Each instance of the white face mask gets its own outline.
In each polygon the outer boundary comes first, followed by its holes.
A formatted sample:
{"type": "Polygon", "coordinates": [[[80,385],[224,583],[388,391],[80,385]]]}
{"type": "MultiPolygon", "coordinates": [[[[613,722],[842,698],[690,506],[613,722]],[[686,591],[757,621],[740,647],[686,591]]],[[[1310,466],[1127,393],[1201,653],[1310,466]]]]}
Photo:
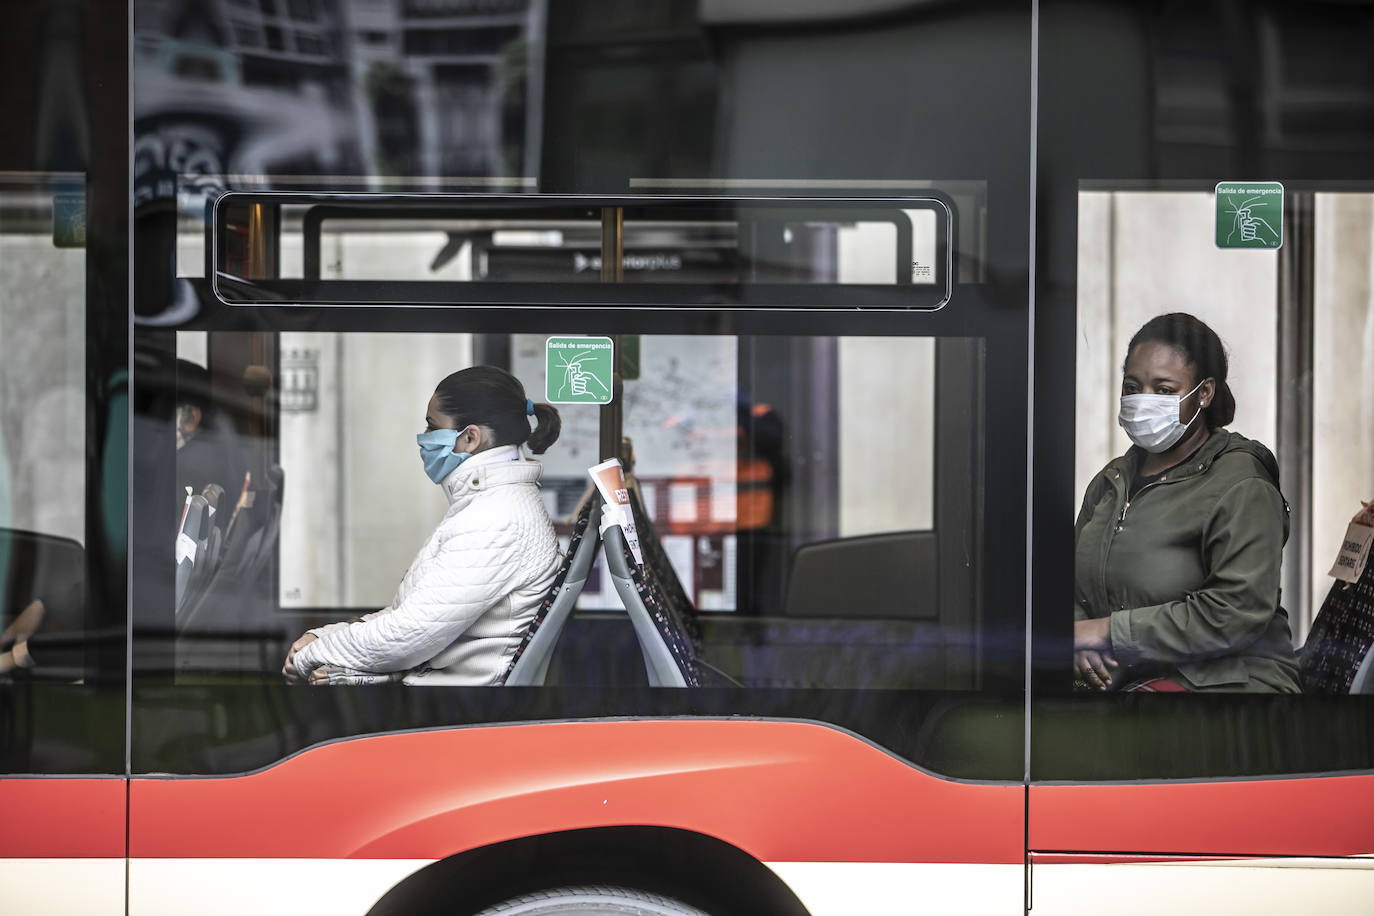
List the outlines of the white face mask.
{"type": "Polygon", "coordinates": [[[1185,395],[1157,395],[1141,394],[1121,396],[1118,423],[1135,444],[1150,453],[1157,454],[1166,451],[1178,442],[1201,413],[1201,405],[1187,424],[1179,421],[1180,402],[1201,388],[1201,383],[1185,395]]]}

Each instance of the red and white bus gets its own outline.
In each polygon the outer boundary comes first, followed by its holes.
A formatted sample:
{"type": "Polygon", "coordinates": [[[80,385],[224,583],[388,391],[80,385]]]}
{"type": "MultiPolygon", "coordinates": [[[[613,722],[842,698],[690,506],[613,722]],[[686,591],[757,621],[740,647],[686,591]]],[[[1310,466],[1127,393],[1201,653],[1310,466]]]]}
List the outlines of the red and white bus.
{"type": "Polygon", "coordinates": [[[0,913],[656,914],[1065,913],[1369,912],[1374,906],[1374,703],[1367,694],[1372,572],[1346,586],[1326,574],[1374,477],[1374,75],[1366,60],[1374,7],[1353,3],[863,2],[438,0],[18,0],[4,7],[0,152],[0,913]],[[1292,519],[1281,574],[1294,645],[1351,673],[1332,694],[1074,692],[1072,668],[1074,517],[1088,479],[1127,444],[1115,421],[1125,343],[1150,315],[1182,309],[1210,323],[1230,347],[1237,429],[1274,449],[1292,519]],[[286,650],[305,629],[382,608],[445,506],[414,460],[420,405],[448,372],[482,363],[510,369],[535,400],[559,401],[564,433],[543,459],[542,495],[568,553],[568,575],[500,686],[294,686],[281,677],[286,650]],[[1247,250],[1226,247],[1218,183],[1277,185],[1282,232],[1247,250]],[[614,523],[597,526],[587,469],[614,457],[628,470],[641,557],[614,523]],[[610,341],[604,397],[560,394],[554,339],[610,341]]]}

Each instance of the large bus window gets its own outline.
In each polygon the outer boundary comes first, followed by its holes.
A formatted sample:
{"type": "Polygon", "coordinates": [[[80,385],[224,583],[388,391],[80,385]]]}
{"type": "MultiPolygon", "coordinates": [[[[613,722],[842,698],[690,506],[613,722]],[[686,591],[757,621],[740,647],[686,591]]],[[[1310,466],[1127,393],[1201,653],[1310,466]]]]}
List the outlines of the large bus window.
{"type": "Polygon", "coordinates": [[[1367,355],[1374,352],[1374,305],[1371,301],[1371,255],[1374,251],[1374,193],[1318,193],[1314,195],[1314,271],[1312,321],[1314,359],[1312,363],[1312,428],[1311,581],[1310,613],[1300,622],[1299,633],[1304,639],[1328,592],[1337,585],[1328,574],[1341,550],[1348,525],[1361,503],[1374,497],[1374,367],[1367,355]]]}
{"type": "Polygon", "coordinates": [[[1361,589],[1328,576],[1350,521],[1374,484],[1364,460],[1365,388],[1358,384],[1368,317],[1368,195],[1286,188],[1284,247],[1276,252],[1221,249],[1214,243],[1215,191],[1187,183],[1165,190],[1116,190],[1094,181],[1078,194],[1074,606],[1063,618],[1060,675],[1042,699],[1032,745],[1032,771],[1036,779],[1127,779],[1307,773],[1368,767],[1368,697],[1330,695],[1332,683],[1351,684],[1369,645],[1348,620],[1315,625],[1332,595],[1361,589]],[[1207,353],[1205,323],[1221,342],[1234,413],[1221,423],[1208,410],[1223,363],[1207,353]],[[1206,425],[1183,459],[1151,469],[1153,456],[1174,454],[1151,436],[1173,429],[1186,445],[1193,415],[1206,425]],[[1151,425],[1129,415],[1127,402],[1140,393],[1156,398],[1172,412],[1151,425]],[[1148,341],[1162,342],[1177,371],[1140,371],[1148,341]],[[1083,621],[1109,621],[1101,647],[1084,646],[1083,621]],[[1138,331],[1146,342],[1127,350],[1138,331]]]}
{"type": "Polygon", "coordinates": [[[0,182],[0,282],[6,302],[0,321],[0,388],[4,393],[0,415],[0,584],[3,607],[0,619],[0,682],[22,679],[78,682],[86,675],[83,645],[87,633],[85,542],[86,537],[85,366],[86,345],[85,196],[82,176],[68,176],[56,183],[45,176],[2,175],[0,182]]]}
{"type": "MultiPolygon", "coordinates": [[[[967,584],[979,575],[977,556],[953,545],[976,544],[981,484],[976,474],[948,475],[938,501],[934,484],[937,455],[961,462],[981,423],[976,342],[922,338],[851,338],[643,335],[636,337],[637,373],[622,383],[623,425],[638,502],[689,605],[683,610],[702,631],[700,650],[734,682],[809,687],[973,686],[950,678],[945,656],[976,645],[977,608],[966,605],[967,584]],[[943,354],[945,376],[936,376],[936,352],[943,354]]],[[[260,647],[227,666],[245,675],[275,678],[283,645],[305,628],[388,608],[404,575],[449,506],[423,471],[414,446],[429,396],[447,374],[485,361],[508,365],[534,401],[546,399],[545,334],[285,333],[273,338],[279,369],[275,450],[279,458],[256,477],[244,439],[230,436],[230,407],[205,409],[203,416],[223,416],[216,449],[238,453],[195,534],[191,570],[177,597],[178,671],[224,671],[226,659],[214,640],[234,630],[260,647]],[[278,572],[275,591],[243,580],[243,551],[271,557],[258,573],[278,572]],[[279,499],[279,529],[269,527],[279,499]]],[[[634,683],[634,650],[589,634],[615,634],[625,617],[602,558],[578,598],[590,642],[579,645],[576,625],[554,671],[571,683],[634,683]]],[[[561,435],[540,461],[542,504],[567,544],[573,518],[589,487],[588,469],[598,462],[601,407],[561,403],[561,435]]],[[[200,385],[189,356],[202,355],[199,337],[178,336],[179,386],[200,385]]],[[[202,489],[177,486],[184,519],[202,489]]]]}
{"type": "Polygon", "coordinates": [[[1215,219],[1214,195],[1207,192],[1087,192],[1080,195],[1078,361],[1076,491],[1082,501],[1076,532],[1074,673],[1083,687],[1164,685],[1193,690],[1297,690],[1297,666],[1288,612],[1279,607],[1280,559],[1288,521],[1272,449],[1276,449],[1278,252],[1225,249],[1205,242],[1215,219]],[[1136,408],[1170,411],[1170,416],[1127,415],[1136,408]],[[1183,313],[1194,317],[1160,320],[1160,313],[1183,313]]]}
{"type": "MultiPolygon", "coordinates": [[[[88,333],[85,178],[79,174],[0,173],[0,408],[0,697],[5,725],[0,736],[0,772],[89,773],[115,769],[122,737],[118,691],[99,691],[105,677],[101,659],[119,653],[123,627],[101,623],[89,575],[109,548],[123,543],[124,531],[111,529],[123,512],[101,513],[111,506],[88,489],[104,469],[117,474],[124,458],[108,453],[94,431],[123,417],[101,416],[88,395],[88,333]],[[93,724],[104,715],[113,728],[93,724]]],[[[121,396],[110,403],[111,411],[126,407],[121,396]]]]}
{"type": "MultiPolygon", "coordinates": [[[[178,698],[265,687],[279,702],[315,706],[358,691],[399,691],[399,721],[497,721],[538,716],[640,714],[666,704],[722,712],[848,719],[871,731],[889,700],[852,704],[844,696],[886,697],[915,713],[904,696],[935,690],[958,704],[966,693],[1015,680],[1020,620],[987,617],[983,523],[985,342],[977,337],[643,334],[614,336],[634,365],[619,388],[624,454],[641,514],[641,541],[660,587],[681,596],[675,620],[701,669],[682,702],[646,693],[646,648],[633,627],[603,551],[597,555],[532,699],[529,687],[477,687],[485,700],[461,686],[505,681],[436,679],[424,659],[396,671],[337,673],[329,690],[290,685],[282,678],[288,651],[302,633],[389,609],[448,509],[443,489],[430,482],[415,444],[437,383],[451,372],[482,364],[509,369],[534,403],[546,401],[546,333],[276,332],[207,331],[147,338],[165,341],[175,370],[168,406],[207,391],[232,482],[189,492],[170,476],[172,464],[145,484],[175,496],[176,547],[167,546],[160,617],[154,604],[142,608],[134,660],[152,709],[178,698]]],[[[541,503],[568,551],[576,513],[589,490],[588,469],[601,460],[603,407],[561,403],[562,435],[542,457],[541,503]]],[[[260,693],[227,693],[254,710],[239,727],[280,731],[260,693]]],[[[167,409],[168,436],[142,436],[138,448],[174,450],[183,412],[167,409]]],[[[997,755],[954,765],[962,773],[1010,772],[1015,760],[997,755]]],[[[273,753],[266,745],[234,744],[226,761],[273,753]]],[[[1006,729],[1020,720],[993,692],[994,717],[1006,729]]],[[[944,725],[958,729],[963,713],[950,713],[944,725]]]]}
{"type": "Polygon", "coordinates": [[[80,547],[85,535],[84,414],[85,314],[85,197],[82,176],[69,176],[61,185],[35,176],[24,182],[20,176],[0,175],[0,275],[7,293],[0,338],[5,350],[0,365],[5,395],[0,460],[5,460],[6,487],[0,509],[0,526],[30,530],[65,539],[80,547]]]}

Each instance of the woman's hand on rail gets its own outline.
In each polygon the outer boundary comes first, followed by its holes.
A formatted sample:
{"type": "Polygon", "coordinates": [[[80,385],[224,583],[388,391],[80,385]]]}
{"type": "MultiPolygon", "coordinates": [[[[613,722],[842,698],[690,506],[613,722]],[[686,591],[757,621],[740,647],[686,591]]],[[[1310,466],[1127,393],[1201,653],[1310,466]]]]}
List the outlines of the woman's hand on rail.
{"type": "Polygon", "coordinates": [[[1091,650],[1079,650],[1074,654],[1074,666],[1075,676],[1097,690],[1107,690],[1112,680],[1111,668],[1116,668],[1120,665],[1115,658],[1108,653],[1091,650]]]}
{"type": "Polygon", "coordinates": [[[282,673],[288,682],[297,682],[303,679],[295,667],[294,660],[297,651],[317,639],[314,633],[306,633],[296,640],[290,647],[283,666],[282,673]]]}

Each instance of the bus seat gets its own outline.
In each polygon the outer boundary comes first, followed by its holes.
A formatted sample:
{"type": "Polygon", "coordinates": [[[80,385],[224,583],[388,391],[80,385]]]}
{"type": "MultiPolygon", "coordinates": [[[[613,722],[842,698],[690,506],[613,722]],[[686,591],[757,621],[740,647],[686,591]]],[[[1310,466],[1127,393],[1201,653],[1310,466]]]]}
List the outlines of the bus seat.
{"type": "Polygon", "coordinates": [[[219,526],[210,522],[208,533],[197,545],[196,555],[185,591],[178,605],[177,613],[179,617],[184,610],[196,604],[210,581],[221,551],[222,537],[219,526]]]}
{"type": "Polygon", "coordinates": [[[177,616],[181,615],[183,610],[195,604],[207,585],[218,564],[222,545],[222,535],[219,523],[222,517],[218,513],[219,504],[224,491],[221,486],[212,483],[206,486],[200,496],[206,501],[201,523],[201,535],[197,541],[196,553],[185,588],[177,603],[177,616]]]}
{"type": "Polygon", "coordinates": [[[217,521],[223,521],[226,528],[211,535],[206,544],[208,560],[204,580],[197,582],[194,599],[185,601],[184,610],[177,610],[176,625],[179,630],[188,630],[211,623],[227,600],[236,600],[235,613],[242,614],[246,606],[242,601],[247,595],[260,593],[263,586],[261,572],[276,547],[280,527],[282,474],[278,466],[272,466],[266,476],[268,487],[264,490],[249,488],[249,498],[242,508],[230,509],[227,499],[222,499],[226,510],[216,515],[217,521]]]}
{"type": "Polygon", "coordinates": [[[1374,692],[1374,684],[1370,683],[1370,658],[1374,653],[1374,560],[1367,563],[1359,579],[1353,583],[1334,581],[1314,621],[1305,645],[1299,655],[1299,669],[1303,692],[1311,694],[1334,694],[1374,692]],[[1364,679],[1356,683],[1362,672],[1364,679]]]}
{"type": "Polygon", "coordinates": [[[72,583],[80,583],[84,589],[85,567],[84,550],[77,540],[20,529],[0,527],[0,629],[37,597],[48,602],[54,594],[72,589],[72,583]]]}
{"type": "MultiPolygon", "coordinates": [[[[40,676],[69,670],[69,680],[79,678],[85,661],[84,651],[93,635],[87,631],[85,551],[79,542],[65,537],[0,526],[0,632],[8,631],[10,641],[28,641],[30,659],[35,660],[40,676]],[[19,620],[34,599],[43,601],[44,610],[19,620]]],[[[8,642],[0,650],[10,649],[8,642]]]]}
{"type": "Polygon", "coordinates": [[[203,533],[208,515],[208,504],[204,496],[194,495],[189,498],[177,536],[175,560],[176,564],[175,581],[175,607],[180,608],[185,599],[198,556],[204,551],[203,533]]]}
{"type": "Polygon", "coordinates": [[[802,545],[794,553],[784,603],[784,615],[792,617],[873,618],[933,620],[938,619],[936,534],[932,531],[904,531],[827,540],[802,545]]]}
{"type": "Polygon", "coordinates": [[[654,525],[644,508],[637,478],[632,474],[626,474],[626,481],[631,510],[645,563],[653,570],[669,607],[678,610],[679,623],[697,648],[701,646],[702,633],[694,602],[687,594],[658,537],[654,525]]]}
{"type": "Polygon", "coordinates": [[[1365,652],[1365,656],[1353,676],[1349,693],[1354,694],[1374,694],[1374,646],[1365,652]]]}
{"type": "Polygon", "coordinates": [[[258,529],[255,509],[250,505],[246,505],[237,511],[237,516],[231,518],[225,531],[220,558],[220,569],[235,575],[247,550],[248,542],[258,529]]]}
{"type": "Polygon", "coordinates": [[[594,494],[582,507],[577,516],[566,553],[552,584],[500,681],[506,686],[542,686],[546,678],[550,660],[564,627],[585,584],[599,546],[600,496],[594,494]]]}
{"type": "Polygon", "coordinates": [[[245,546],[239,569],[239,576],[246,581],[257,581],[277,547],[280,531],[283,496],[284,475],[279,465],[272,465],[267,472],[268,486],[257,494],[257,499],[265,502],[262,524],[250,537],[245,546]]]}
{"type": "MultiPolygon", "coordinates": [[[[254,507],[249,505],[239,510],[236,517],[227,522],[217,548],[218,557],[212,561],[207,581],[195,600],[186,602],[184,614],[179,609],[176,619],[177,628],[183,630],[193,629],[215,614],[201,611],[208,605],[217,603],[217,599],[242,595],[246,588],[252,588],[254,584],[243,575],[243,569],[261,545],[261,526],[256,524],[254,507]]],[[[240,602],[235,609],[241,613],[243,606],[240,602]]]]}
{"type": "Polygon", "coordinates": [[[653,572],[636,564],[619,523],[608,524],[604,518],[601,528],[608,569],[614,586],[629,615],[643,655],[650,686],[696,687],[701,684],[695,649],[690,637],[679,622],[653,572]]]}

